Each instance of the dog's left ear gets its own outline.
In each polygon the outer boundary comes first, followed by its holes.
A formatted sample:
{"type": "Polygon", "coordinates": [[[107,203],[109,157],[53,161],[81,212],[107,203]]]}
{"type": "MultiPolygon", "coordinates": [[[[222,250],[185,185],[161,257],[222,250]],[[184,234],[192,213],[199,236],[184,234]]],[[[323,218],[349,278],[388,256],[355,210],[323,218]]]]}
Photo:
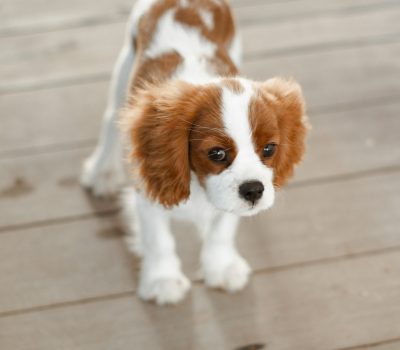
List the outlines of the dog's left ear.
{"type": "Polygon", "coordinates": [[[274,183],[278,188],[284,185],[293,174],[295,165],[300,162],[305,151],[305,139],[307,132],[310,128],[307,116],[305,114],[305,104],[300,85],[296,81],[280,78],[273,78],[262,83],[262,89],[273,108],[277,117],[280,136],[280,141],[277,153],[274,158],[273,169],[274,167],[274,183]]]}
{"type": "Polygon", "coordinates": [[[150,199],[158,202],[166,207],[171,207],[189,198],[190,189],[189,134],[197,114],[198,100],[202,93],[201,89],[185,82],[176,81],[171,83],[166,83],[159,86],[149,86],[135,93],[135,97],[122,114],[122,121],[124,129],[128,132],[132,147],[130,158],[133,172],[138,172],[141,183],[136,184],[150,199]]]}

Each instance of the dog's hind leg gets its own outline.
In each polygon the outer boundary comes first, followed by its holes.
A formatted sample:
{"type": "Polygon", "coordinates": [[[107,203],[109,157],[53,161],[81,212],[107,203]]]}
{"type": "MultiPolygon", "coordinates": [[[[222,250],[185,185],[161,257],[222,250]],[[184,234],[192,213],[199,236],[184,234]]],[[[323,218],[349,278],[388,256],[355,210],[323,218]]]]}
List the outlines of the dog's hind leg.
{"type": "Polygon", "coordinates": [[[126,94],[134,59],[134,50],[132,40],[127,40],[119,55],[113,71],[106,110],[103,117],[100,136],[98,143],[93,153],[84,163],[81,178],[81,182],[84,187],[92,191],[95,196],[103,196],[115,194],[125,182],[125,175],[123,163],[122,146],[117,123],[120,108],[124,105],[126,98],[126,94]]]}

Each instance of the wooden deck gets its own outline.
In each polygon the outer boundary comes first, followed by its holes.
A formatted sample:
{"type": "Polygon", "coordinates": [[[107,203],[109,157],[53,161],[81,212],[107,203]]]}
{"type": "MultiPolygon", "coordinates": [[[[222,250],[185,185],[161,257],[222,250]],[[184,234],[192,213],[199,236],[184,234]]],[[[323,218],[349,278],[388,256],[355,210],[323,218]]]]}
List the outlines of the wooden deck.
{"type": "Polygon", "coordinates": [[[307,157],[292,184],[280,193],[276,207],[265,214],[243,221],[239,237],[240,250],[254,268],[253,280],[243,293],[229,295],[205,288],[196,277],[199,243],[184,232],[192,228],[176,225],[185,272],[195,281],[190,295],[180,306],[163,308],[141,302],[135,294],[138,263],[125,249],[119,224],[117,203],[110,201],[92,201],[78,184],[80,165],[95,144],[103,111],[110,72],[123,38],[124,24],[132,0],[2,0],[0,9],[0,350],[93,350],[142,349],[199,350],[212,349],[231,350],[252,344],[264,344],[267,350],[400,350],[400,1],[393,0],[231,0],[243,33],[245,51],[244,74],[257,79],[280,75],[295,76],[303,85],[313,126],[307,157]]]}

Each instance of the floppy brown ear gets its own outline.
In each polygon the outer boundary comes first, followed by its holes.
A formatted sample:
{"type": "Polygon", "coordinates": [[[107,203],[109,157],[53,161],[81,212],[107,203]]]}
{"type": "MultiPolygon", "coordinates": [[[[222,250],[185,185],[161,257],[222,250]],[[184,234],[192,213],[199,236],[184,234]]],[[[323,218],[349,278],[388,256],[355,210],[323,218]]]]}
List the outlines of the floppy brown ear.
{"type": "Polygon", "coordinates": [[[293,81],[280,78],[274,78],[264,82],[262,86],[264,92],[273,97],[268,99],[272,102],[278,120],[278,124],[280,135],[279,147],[275,156],[273,165],[274,169],[274,182],[275,186],[280,187],[284,185],[293,174],[295,165],[300,162],[305,151],[305,139],[307,131],[309,128],[308,118],[305,114],[305,104],[301,89],[298,83],[293,81]]]}
{"type": "Polygon", "coordinates": [[[161,87],[149,87],[136,93],[134,98],[123,114],[122,121],[129,134],[132,147],[131,160],[143,183],[138,185],[144,187],[148,197],[167,207],[171,207],[187,199],[190,193],[189,135],[193,121],[196,116],[196,103],[193,102],[194,96],[200,92],[193,85],[182,82],[173,83],[165,84],[161,87]]]}

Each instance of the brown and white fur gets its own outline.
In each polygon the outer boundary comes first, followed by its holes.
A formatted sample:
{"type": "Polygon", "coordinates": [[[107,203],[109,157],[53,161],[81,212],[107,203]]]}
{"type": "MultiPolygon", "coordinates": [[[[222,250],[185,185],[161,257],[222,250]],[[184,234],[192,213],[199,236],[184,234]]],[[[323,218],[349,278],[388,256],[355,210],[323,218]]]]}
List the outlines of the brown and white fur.
{"type": "Polygon", "coordinates": [[[125,43],[114,70],[108,106],[105,114],[100,141],[94,153],[85,163],[81,182],[99,196],[115,192],[125,183],[121,141],[117,127],[118,110],[123,107],[122,123],[128,139],[130,170],[133,180],[125,191],[124,208],[130,228],[135,231],[137,244],[135,249],[142,257],[138,295],[145,300],[154,300],[159,304],[177,303],[183,298],[191,284],[182,272],[180,262],[175,252],[175,243],[170,230],[170,219],[186,220],[195,224],[203,240],[200,262],[206,285],[233,292],[242,289],[248,281],[250,267],[236,249],[234,239],[239,217],[254,215],[274,204],[275,191],[285,184],[303,155],[306,124],[303,99],[299,85],[292,81],[276,78],[259,83],[239,77],[237,68],[240,63],[240,40],[235,32],[233,19],[226,0],[138,0],[131,14],[125,43]]]}

